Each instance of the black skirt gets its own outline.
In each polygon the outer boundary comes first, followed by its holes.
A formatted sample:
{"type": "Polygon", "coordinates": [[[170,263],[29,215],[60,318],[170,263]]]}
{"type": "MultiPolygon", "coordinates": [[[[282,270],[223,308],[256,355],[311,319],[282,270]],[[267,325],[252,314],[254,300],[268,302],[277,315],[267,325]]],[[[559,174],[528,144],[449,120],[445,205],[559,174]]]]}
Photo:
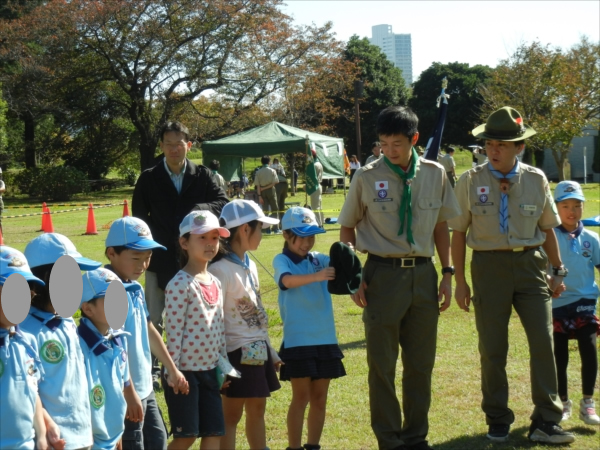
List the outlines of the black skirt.
{"type": "Polygon", "coordinates": [[[284,363],[280,369],[280,381],[290,381],[291,378],[302,378],[309,377],[313,380],[320,379],[330,379],[337,378],[347,375],[342,360],[344,356],[341,350],[337,344],[333,344],[285,348],[285,343],[282,343],[279,353],[280,357],[284,363]]]}

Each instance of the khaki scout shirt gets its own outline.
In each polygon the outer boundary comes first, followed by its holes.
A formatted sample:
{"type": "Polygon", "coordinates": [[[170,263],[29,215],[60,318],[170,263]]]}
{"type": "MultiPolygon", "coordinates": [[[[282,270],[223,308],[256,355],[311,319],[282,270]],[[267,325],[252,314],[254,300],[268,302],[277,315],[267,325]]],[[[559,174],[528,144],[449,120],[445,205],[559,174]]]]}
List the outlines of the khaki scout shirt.
{"type": "Polygon", "coordinates": [[[265,166],[260,169],[256,172],[255,179],[255,185],[262,187],[267,186],[272,184],[276,184],[279,182],[277,174],[271,167],[265,166]]]}
{"type": "Polygon", "coordinates": [[[406,231],[399,237],[398,232],[400,227],[399,210],[402,195],[405,185],[401,178],[386,165],[383,157],[359,170],[354,175],[347,198],[338,219],[338,223],[343,226],[356,229],[356,247],[359,251],[371,253],[383,257],[414,257],[419,256],[430,257],[434,255],[434,245],[433,232],[436,224],[460,214],[458,204],[443,168],[438,163],[420,158],[417,161],[416,173],[411,185],[412,213],[412,231],[415,245],[408,244],[406,231]]]}
{"type": "Polygon", "coordinates": [[[455,167],[455,163],[452,156],[448,154],[447,154],[440,158],[440,163],[444,168],[446,172],[451,172],[454,167],[455,167]]]}
{"type": "Polygon", "coordinates": [[[508,196],[508,231],[505,235],[500,232],[499,212],[500,198],[500,181],[490,171],[489,163],[485,163],[464,173],[457,182],[455,191],[463,214],[448,221],[448,225],[457,231],[467,232],[466,244],[470,247],[478,251],[510,249],[526,246],[537,246],[543,244],[546,236],[543,231],[557,226],[561,224],[545,174],[538,169],[519,162],[519,171],[511,178],[508,196]]]}

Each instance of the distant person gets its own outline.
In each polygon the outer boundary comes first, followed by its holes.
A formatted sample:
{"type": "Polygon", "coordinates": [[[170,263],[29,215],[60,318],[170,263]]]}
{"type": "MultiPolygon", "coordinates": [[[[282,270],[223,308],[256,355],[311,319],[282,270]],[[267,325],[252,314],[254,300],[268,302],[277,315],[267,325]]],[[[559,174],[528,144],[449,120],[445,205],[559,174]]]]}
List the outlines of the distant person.
{"type": "Polygon", "coordinates": [[[600,328],[600,322],[596,314],[596,307],[599,290],[594,276],[595,268],[600,272],[600,239],[597,233],[586,229],[581,222],[585,199],[581,186],[573,181],[562,181],[555,187],[554,198],[562,224],[555,229],[562,260],[572,276],[566,284],[566,290],[552,300],[554,351],[558,380],[558,392],[563,405],[563,421],[569,419],[572,413],[573,402],[569,399],[567,373],[570,349],[569,340],[576,340],[581,360],[581,373],[582,395],[578,410],[578,418],[588,425],[600,425],[600,418],[595,410],[594,389],[598,371],[597,335],[600,328]]]}
{"type": "Polygon", "coordinates": [[[439,159],[439,161],[445,169],[448,179],[453,189],[455,186],[456,178],[456,174],[455,170],[456,164],[453,157],[455,151],[453,147],[449,147],[446,151],[446,154],[439,159]]]}
{"type": "Polygon", "coordinates": [[[322,164],[318,159],[316,150],[312,149],[312,153],[314,160],[314,164],[317,180],[317,189],[310,195],[311,207],[315,214],[318,223],[320,227],[324,227],[324,219],[322,211],[322,194],[323,190],[321,184],[323,180],[323,168],[322,164]]]}
{"type": "Polygon", "coordinates": [[[294,188],[294,192],[297,192],[297,188],[298,176],[299,175],[297,170],[294,167],[293,172],[293,178],[294,188]]]}
{"type": "MultiPolygon", "coordinates": [[[[132,199],[132,215],[141,219],[147,224],[153,237],[157,242],[166,247],[166,251],[156,252],[151,261],[145,276],[146,299],[151,321],[162,336],[162,317],[165,303],[164,292],[166,285],[179,270],[179,225],[185,216],[192,210],[209,210],[218,216],[222,208],[228,201],[226,193],[217,183],[207,167],[196,165],[186,157],[192,145],[187,127],[179,122],[166,122],[161,129],[159,145],[165,158],[153,167],[144,171],[137,180],[132,199]]],[[[157,375],[159,371],[155,369],[155,387],[159,387],[157,375]]]]}
{"type": "Polygon", "coordinates": [[[370,163],[375,161],[380,158],[382,154],[381,151],[381,145],[379,141],[375,141],[372,145],[372,155],[369,156],[366,161],[365,165],[370,164],[370,163]]]}
{"type": "Polygon", "coordinates": [[[210,170],[211,169],[212,173],[215,178],[216,184],[220,187],[225,191],[227,191],[228,185],[228,184],[225,180],[222,175],[218,173],[218,171],[220,167],[220,162],[217,160],[212,160],[209,165],[210,170]]]}
{"type": "Polygon", "coordinates": [[[286,175],[285,170],[282,164],[281,165],[278,158],[274,158],[271,168],[275,170],[277,174],[279,182],[275,185],[278,208],[279,208],[279,216],[282,217],[285,209],[285,201],[288,195],[288,181],[286,175]]]}
{"type": "Polygon", "coordinates": [[[474,148],[473,153],[473,167],[484,164],[488,160],[486,152],[486,150],[481,148],[474,148]]]}
{"type": "Polygon", "coordinates": [[[353,177],[355,173],[361,166],[361,165],[356,156],[357,155],[351,155],[349,159],[350,159],[350,182],[352,182],[353,177]]]}
{"type": "MultiPolygon", "coordinates": [[[[271,212],[270,217],[278,220],[278,207],[275,186],[279,183],[279,179],[275,170],[268,166],[271,160],[270,155],[266,155],[261,158],[262,166],[256,173],[254,182],[256,186],[258,194],[264,210],[268,210],[270,207],[271,212]]],[[[274,224],[271,229],[267,227],[266,234],[273,232],[276,234],[281,234],[281,230],[279,228],[279,224],[274,224]]]]}

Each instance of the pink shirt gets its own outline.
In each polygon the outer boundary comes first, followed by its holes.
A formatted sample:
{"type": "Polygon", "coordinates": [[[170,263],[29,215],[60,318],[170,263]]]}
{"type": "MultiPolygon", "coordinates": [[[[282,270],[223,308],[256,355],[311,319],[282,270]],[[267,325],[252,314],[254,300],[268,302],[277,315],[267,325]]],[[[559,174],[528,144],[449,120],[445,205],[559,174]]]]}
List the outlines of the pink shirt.
{"type": "Polygon", "coordinates": [[[220,283],[212,274],[210,283],[204,283],[185,272],[180,270],[168,284],[165,290],[165,327],[167,334],[167,348],[175,364],[180,370],[197,371],[204,371],[216,368],[220,354],[226,357],[225,332],[223,314],[223,301],[220,283]]]}

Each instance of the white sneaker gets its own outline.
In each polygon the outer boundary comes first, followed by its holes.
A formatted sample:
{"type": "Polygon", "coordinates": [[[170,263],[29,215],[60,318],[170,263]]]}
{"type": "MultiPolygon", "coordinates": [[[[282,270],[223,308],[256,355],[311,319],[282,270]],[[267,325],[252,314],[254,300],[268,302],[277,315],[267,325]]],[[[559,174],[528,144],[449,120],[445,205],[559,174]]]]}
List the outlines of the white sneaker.
{"type": "Polygon", "coordinates": [[[566,401],[562,402],[563,406],[562,415],[562,421],[566,421],[567,420],[571,417],[572,413],[572,408],[573,404],[571,400],[569,399],[566,401]]]}
{"type": "Polygon", "coordinates": [[[580,403],[580,409],[579,418],[585,423],[589,425],[600,425],[600,417],[596,413],[595,408],[595,404],[593,399],[582,399],[580,403]]]}

